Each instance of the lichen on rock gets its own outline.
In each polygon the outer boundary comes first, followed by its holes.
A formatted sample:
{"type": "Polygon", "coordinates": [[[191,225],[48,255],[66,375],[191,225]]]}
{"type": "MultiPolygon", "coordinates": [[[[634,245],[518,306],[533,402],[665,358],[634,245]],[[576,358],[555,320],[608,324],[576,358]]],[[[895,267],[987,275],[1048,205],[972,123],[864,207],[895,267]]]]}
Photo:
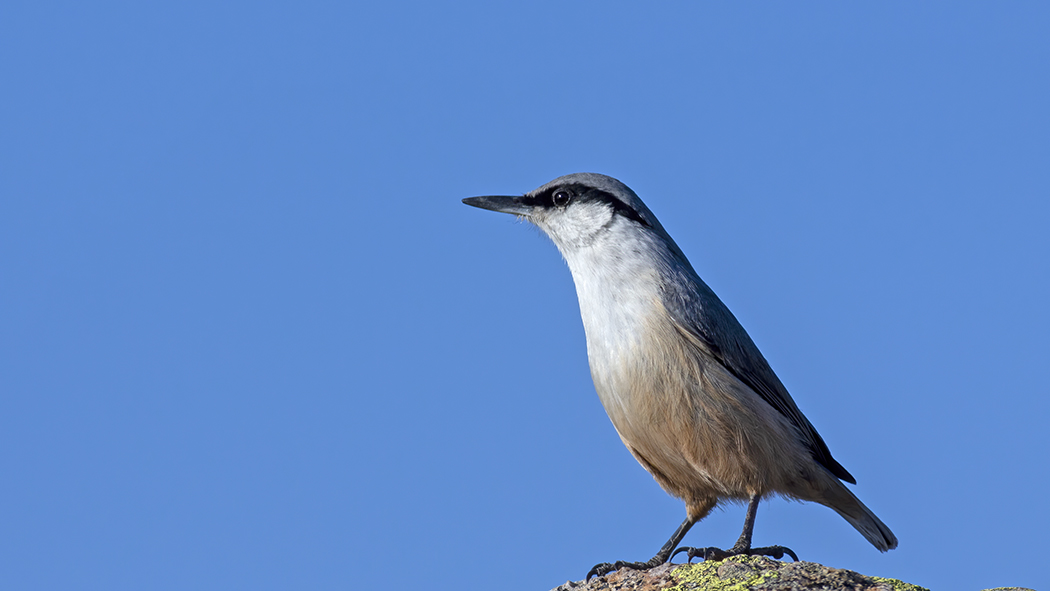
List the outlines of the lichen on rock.
{"type": "Polygon", "coordinates": [[[866,576],[852,571],[832,568],[810,562],[782,562],[759,556],[735,556],[722,561],[707,561],[691,564],[666,564],[648,571],[624,569],[588,581],[570,582],[558,587],[555,591],[817,591],[929,591],[923,588],[894,579],[866,576]]]}

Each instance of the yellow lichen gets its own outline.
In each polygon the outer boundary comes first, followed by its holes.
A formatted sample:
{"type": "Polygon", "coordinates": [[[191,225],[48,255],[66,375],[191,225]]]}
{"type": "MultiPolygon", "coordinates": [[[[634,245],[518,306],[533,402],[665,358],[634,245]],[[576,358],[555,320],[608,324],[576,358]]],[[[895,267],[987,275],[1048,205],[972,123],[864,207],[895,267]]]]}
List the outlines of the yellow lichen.
{"type": "Polygon", "coordinates": [[[775,572],[762,572],[756,564],[750,573],[722,578],[718,573],[718,569],[726,563],[735,562],[750,566],[761,559],[757,557],[747,556],[734,556],[722,561],[703,562],[683,565],[673,571],[674,576],[679,580],[679,584],[665,591],[685,591],[695,589],[701,589],[705,591],[746,591],[754,586],[767,580],[780,576],[775,572]]]}
{"type": "MultiPolygon", "coordinates": [[[[741,555],[731,557],[723,561],[702,562],[694,564],[685,564],[673,570],[672,575],[679,583],[665,591],[687,591],[691,590],[714,591],[747,591],[772,579],[778,579],[781,575],[777,569],[783,565],[762,557],[741,555]]],[[[879,577],[869,577],[835,569],[824,569],[855,579],[859,576],[861,580],[866,579],[877,584],[884,589],[888,587],[895,591],[928,591],[927,589],[895,579],[879,577]]]]}

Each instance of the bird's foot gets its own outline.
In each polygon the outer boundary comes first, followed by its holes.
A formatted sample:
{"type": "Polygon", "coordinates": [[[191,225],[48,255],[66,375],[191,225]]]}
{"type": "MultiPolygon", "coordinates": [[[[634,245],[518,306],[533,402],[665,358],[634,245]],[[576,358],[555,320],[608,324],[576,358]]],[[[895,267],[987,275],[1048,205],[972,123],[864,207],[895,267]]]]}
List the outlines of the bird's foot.
{"type": "Polygon", "coordinates": [[[707,561],[720,561],[734,555],[746,555],[767,556],[779,560],[786,554],[790,556],[796,562],[800,561],[797,556],[790,548],[782,546],[769,546],[757,548],[741,548],[735,547],[728,550],[724,550],[714,547],[702,548],[680,547],[672,554],[671,558],[682,552],[687,553],[687,562],[699,557],[707,561]]]}
{"type": "Polygon", "coordinates": [[[623,568],[627,568],[635,570],[648,570],[666,562],[666,560],[659,560],[660,557],[656,557],[646,562],[639,562],[617,561],[613,563],[600,563],[596,565],[587,573],[586,580],[589,580],[595,576],[601,577],[609,573],[623,568]]]}

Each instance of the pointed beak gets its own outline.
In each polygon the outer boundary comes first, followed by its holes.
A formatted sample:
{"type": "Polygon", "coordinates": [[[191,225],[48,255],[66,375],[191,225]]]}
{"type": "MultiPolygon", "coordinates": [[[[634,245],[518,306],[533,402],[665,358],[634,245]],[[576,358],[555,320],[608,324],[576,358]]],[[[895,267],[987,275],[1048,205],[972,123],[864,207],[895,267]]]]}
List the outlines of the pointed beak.
{"type": "Polygon", "coordinates": [[[523,216],[528,216],[534,207],[526,202],[527,197],[521,196],[481,196],[463,199],[463,203],[471,206],[489,210],[523,216]]]}

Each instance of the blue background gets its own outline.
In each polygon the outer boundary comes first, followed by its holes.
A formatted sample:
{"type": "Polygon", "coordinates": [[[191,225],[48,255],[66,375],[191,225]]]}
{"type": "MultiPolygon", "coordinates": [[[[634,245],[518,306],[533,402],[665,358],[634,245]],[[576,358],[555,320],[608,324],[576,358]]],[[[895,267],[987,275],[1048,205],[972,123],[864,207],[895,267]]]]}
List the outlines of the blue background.
{"type": "MultiPolygon", "coordinates": [[[[0,8],[0,580],[5,589],[545,589],[582,576],[596,561],[650,558],[685,515],[623,448],[592,390],[572,278],[547,238],[510,217],[465,207],[462,196],[522,193],[564,173],[593,170],[617,177],[640,193],[708,282],[737,315],[839,459],[858,479],[857,494],[895,530],[901,547],[883,556],[827,508],[776,500],[760,507],[754,543],[790,545],[804,559],[947,590],[1047,585],[1047,367],[1050,288],[1050,8],[1039,2],[720,3],[491,2],[5,3],[0,8]]],[[[730,546],[738,534],[744,510],[731,505],[694,528],[686,544],[730,546]]]]}

